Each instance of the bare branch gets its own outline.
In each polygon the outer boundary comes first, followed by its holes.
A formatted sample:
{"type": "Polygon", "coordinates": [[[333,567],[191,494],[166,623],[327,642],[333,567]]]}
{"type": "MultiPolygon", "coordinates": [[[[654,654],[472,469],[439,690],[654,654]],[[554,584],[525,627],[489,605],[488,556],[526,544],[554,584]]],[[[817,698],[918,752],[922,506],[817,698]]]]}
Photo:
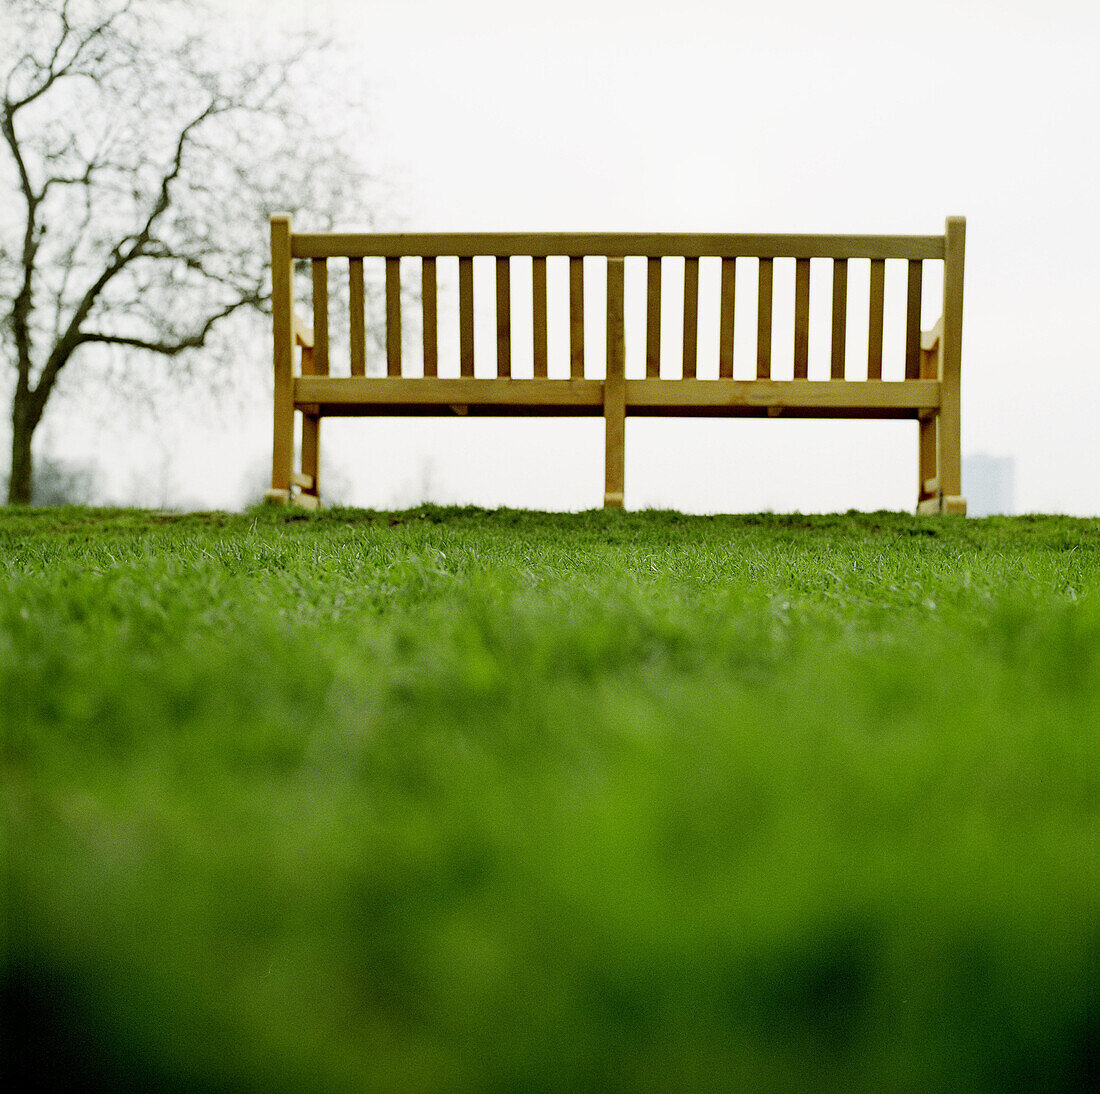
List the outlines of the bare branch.
{"type": "Polygon", "coordinates": [[[0,117],[0,129],[8,146],[16,165],[22,193],[28,206],[33,207],[40,199],[41,195],[35,193],[20,143],[14,128],[14,113],[10,105],[5,101],[0,117]]]}
{"type": "MultiPolygon", "coordinates": [[[[66,0],[59,15],[61,26],[61,33],[46,66],[35,64],[39,71],[46,71],[42,82],[18,99],[12,100],[5,93],[5,108],[10,115],[38,99],[61,79],[67,76],[78,75],[92,77],[92,73],[81,70],[77,67],[93,45],[104,38],[116,21],[129,11],[131,4],[129,0],[110,14],[100,23],[90,28],[74,46],[67,59],[62,62],[60,57],[74,31],[68,19],[68,0],[66,0]]],[[[7,92],[10,92],[10,79],[7,92]]]]}
{"type": "Polygon", "coordinates": [[[188,350],[201,348],[212,330],[217,323],[243,308],[258,306],[263,299],[258,292],[230,303],[206,319],[198,330],[174,340],[156,340],[106,333],[86,333],[79,335],[78,344],[94,344],[113,345],[139,349],[167,356],[175,356],[188,350]]]}
{"type": "Polygon", "coordinates": [[[81,329],[103,289],[136,258],[143,254],[143,250],[150,241],[155,223],[171,205],[171,184],[178,176],[182,167],[184,151],[191,134],[196,127],[219,111],[219,103],[213,99],[200,113],[192,118],[181,130],[171,164],[161,178],[157,199],[145,222],[136,234],[126,236],[115,245],[104,268],[92,284],[88,287],[74,311],[65,332],[55,344],[43,368],[32,397],[35,405],[44,406],[58,375],[82,340],[81,329]]]}
{"type": "Polygon", "coordinates": [[[40,198],[44,199],[47,193],[52,187],[74,185],[86,187],[91,182],[92,176],[98,165],[94,163],[88,163],[83,172],[78,175],[57,175],[49,177],[44,180],[39,193],[40,198]]]}

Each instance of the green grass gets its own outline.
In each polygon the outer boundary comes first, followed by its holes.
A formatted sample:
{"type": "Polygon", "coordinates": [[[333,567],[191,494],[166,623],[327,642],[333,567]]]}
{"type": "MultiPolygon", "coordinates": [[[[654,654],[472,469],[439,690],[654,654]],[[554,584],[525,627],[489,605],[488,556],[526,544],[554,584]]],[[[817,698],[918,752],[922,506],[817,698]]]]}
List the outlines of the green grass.
{"type": "Polygon", "coordinates": [[[62,510],[0,512],[0,712],[5,839],[2,977],[8,1060],[45,1084],[159,1091],[1076,1090],[1096,1084],[1100,962],[1100,521],[1045,517],[969,521],[893,515],[696,518],[672,513],[549,515],[426,508],[402,514],[256,512],[241,516],[62,510]]]}

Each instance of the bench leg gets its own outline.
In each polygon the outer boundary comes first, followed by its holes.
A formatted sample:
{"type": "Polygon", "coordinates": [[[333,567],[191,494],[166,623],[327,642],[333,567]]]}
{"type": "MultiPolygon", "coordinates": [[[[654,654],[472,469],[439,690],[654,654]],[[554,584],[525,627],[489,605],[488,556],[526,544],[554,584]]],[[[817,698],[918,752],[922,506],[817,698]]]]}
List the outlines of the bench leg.
{"type": "MultiPolygon", "coordinates": [[[[917,510],[918,514],[941,513],[966,514],[966,503],[961,493],[960,433],[959,429],[960,409],[957,388],[945,388],[941,409],[918,420],[918,495],[917,510]]],[[[933,348],[921,351],[920,378],[933,380],[941,377],[942,363],[942,343],[933,348]]]]}
{"type": "Polygon", "coordinates": [[[919,461],[917,514],[950,514],[966,516],[967,503],[956,484],[954,493],[947,493],[942,459],[943,455],[942,427],[939,421],[939,415],[919,421],[919,461]]]}
{"type": "Polygon", "coordinates": [[[933,414],[927,418],[918,420],[918,511],[928,511],[928,502],[935,501],[935,511],[939,512],[939,499],[940,495],[937,438],[938,416],[933,414]]]}
{"type": "Polygon", "coordinates": [[[605,406],[605,483],[604,508],[624,508],[625,422],[621,403],[616,414],[613,407],[605,406]]]}
{"type": "Polygon", "coordinates": [[[310,496],[319,502],[320,496],[319,471],[320,457],[320,416],[315,414],[304,414],[302,434],[302,471],[303,477],[312,481],[302,486],[302,496],[310,496]]]}
{"type": "Polygon", "coordinates": [[[941,411],[937,434],[937,446],[939,466],[939,481],[941,497],[941,512],[964,516],[967,512],[967,504],[961,488],[961,447],[959,406],[956,393],[955,400],[947,399],[941,411]]]}
{"type": "Polygon", "coordinates": [[[294,410],[292,393],[288,388],[282,390],[277,382],[274,401],[272,480],[271,488],[265,493],[265,501],[276,504],[287,504],[291,499],[291,487],[293,472],[294,432],[294,410]]]}
{"type": "Polygon", "coordinates": [[[950,494],[945,492],[945,480],[943,472],[941,423],[938,414],[919,421],[919,457],[917,514],[953,514],[966,516],[966,500],[960,493],[950,494]]]}

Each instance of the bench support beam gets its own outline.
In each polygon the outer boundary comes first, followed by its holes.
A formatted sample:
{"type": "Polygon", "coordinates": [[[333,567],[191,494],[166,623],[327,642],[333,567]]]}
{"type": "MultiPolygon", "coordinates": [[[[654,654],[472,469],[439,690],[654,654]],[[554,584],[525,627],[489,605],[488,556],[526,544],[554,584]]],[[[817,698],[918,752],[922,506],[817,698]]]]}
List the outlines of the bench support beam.
{"type": "Polygon", "coordinates": [[[942,329],[939,354],[941,393],[941,406],[937,430],[938,470],[943,499],[941,511],[966,514],[966,502],[963,496],[961,478],[961,346],[965,236],[965,220],[960,217],[948,217],[946,221],[942,329]]]}

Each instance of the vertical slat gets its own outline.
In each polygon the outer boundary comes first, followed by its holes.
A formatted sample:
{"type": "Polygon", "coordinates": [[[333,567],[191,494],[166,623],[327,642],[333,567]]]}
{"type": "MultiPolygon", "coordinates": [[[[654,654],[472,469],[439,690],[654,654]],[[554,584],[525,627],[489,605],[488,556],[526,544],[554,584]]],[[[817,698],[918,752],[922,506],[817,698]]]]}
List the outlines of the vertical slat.
{"type": "Polygon", "coordinates": [[[496,261],[496,311],[497,345],[496,374],[500,376],[511,377],[511,313],[510,290],[510,259],[506,256],[497,256],[496,261]]]}
{"type": "Polygon", "coordinates": [[[736,258],[723,258],[721,262],[720,291],[719,378],[733,378],[733,373],[735,303],[736,291],[736,258]]]}
{"type": "Polygon", "coordinates": [[[459,257],[459,330],[460,352],[460,377],[474,377],[474,304],[473,281],[473,259],[469,257],[459,257]]]}
{"type": "Polygon", "coordinates": [[[647,264],[647,329],[646,352],[646,378],[659,378],[660,374],[661,308],[662,257],[648,257],[647,264]]]}
{"type": "Polygon", "coordinates": [[[400,286],[400,258],[388,257],[386,261],[386,305],[387,355],[387,376],[396,377],[401,376],[401,356],[402,344],[400,286]]]}
{"type": "Polygon", "coordinates": [[[604,507],[619,508],[623,507],[625,451],[625,399],[624,290],[624,259],[609,257],[607,267],[607,368],[604,389],[605,441],[605,484],[604,507]]]}
{"type": "Polygon", "coordinates": [[[905,380],[918,379],[920,367],[920,333],[923,261],[918,259],[908,261],[905,357],[905,380]]]}
{"type": "Polygon", "coordinates": [[[798,379],[808,379],[809,311],[810,285],[810,260],[806,258],[796,259],[795,282],[794,356],[794,365],[793,378],[798,379]]]}
{"type": "Polygon", "coordinates": [[[965,237],[965,218],[949,217],[946,222],[945,236],[943,322],[941,368],[941,403],[938,437],[940,479],[945,509],[965,514],[965,501],[962,495],[961,472],[961,347],[965,237]]]}
{"type": "Polygon", "coordinates": [[[847,259],[833,259],[832,311],[832,334],[830,360],[830,374],[832,380],[843,380],[845,376],[847,302],[847,278],[848,270],[847,259]]]}
{"type": "Polygon", "coordinates": [[[698,276],[699,266],[697,258],[686,258],[685,263],[683,322],[683,370],[682,374],[685,379],[694,379],[697,375],[698,293],[698,276]]]}
{"type": "Polygon", "coordinates": [[[769,258],[759,259],[757,355],[757,379],[770,378],[771,368],[772,317],[773,301],[773,260],[769,258]]]}
{"type": "Polygon", "coordinates": [[[871,260],[870,277],[869,326],[868,345],[868,380],[882,380],[882,370],[884,311],[885,261],[881,259],[871,260]]]}
{"type": "Polygon", "coordinates": [[[535,257],[533,261],[532,277],[533,295],[533,373],[535,378],[546,378],[548,373],[547,326],[547,284],[546,261],[545,257],[535,257]]]}
{"type": "Polygon", "coordinates": [[[322,258],[312,260],[314,349],[313,360],[315,375],[327,376],[329,372],[328,297],[327,260],[322,258]]]}
{"type": "Polygon", "coordinates": [[[293,271],[291,255],[291,218],[284,213],[272,217],[270,222],[271,244],[274,387],[274,406],[271,491],[267,496],[274,501],[288,501],[290,496],[290,478],[292,470],[294,421],[293,384],[293,271]]]}
{"type": "Polygon", "coordinates": [[[625,291],[624,258],[607,258],[607,376],[609,380],[623,379],[625,367],[624,348],[624,303],[625,291]]]}
{"type": "Polygon", "coordinates": [[[584,292],[583,257],[569,257],[570,283],[570,379],[584,378],[584,292]]]}
{"type": "Polygon", "coordinates": [[[438,377],[438,323],[437,300],[437,266],[435,257],[422,257],[422,316],[424,377],[438,377]]]}
{"type": "Polygon", "coordinates": [[[364,377],[366,361],[364,274],[362,258],[350,258],[349,263],[350,352],[351,375],[364,377]]]}

